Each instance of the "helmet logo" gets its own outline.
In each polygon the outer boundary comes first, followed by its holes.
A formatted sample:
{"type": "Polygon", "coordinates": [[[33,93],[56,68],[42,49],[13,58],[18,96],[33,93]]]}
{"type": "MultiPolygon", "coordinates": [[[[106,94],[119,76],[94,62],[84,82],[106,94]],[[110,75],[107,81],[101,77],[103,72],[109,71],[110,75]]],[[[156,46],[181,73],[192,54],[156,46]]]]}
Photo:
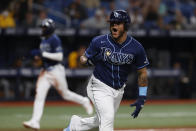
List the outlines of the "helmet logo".
{"type": "Polygon", "coordinates": [[[42,28],[45,27],[45,31],[44,29],[42,32],[43,37],[44,35],[48,35],[53,33],[55,29],[55,24],[52,19],[47,18],[43,20],[41,26],[42,28]]]}
{"type": "Polygon", "coordinates": [[[45,26],[47,26],[48,28],[49,25],[48,21],[47,23],[46,21],[45,26]]]}
{"type": "Polygon", "coordinates": [[[54,21],[50,19],[46,19],[44,20],[42,25],[44,26],[48,26],[47,27],[54,21]]]}
{"type": "Polygon", "coordinates": [[[114,15],[115,17],[119,17],[120,14],[116,12],[114,12],[114,15]]]}

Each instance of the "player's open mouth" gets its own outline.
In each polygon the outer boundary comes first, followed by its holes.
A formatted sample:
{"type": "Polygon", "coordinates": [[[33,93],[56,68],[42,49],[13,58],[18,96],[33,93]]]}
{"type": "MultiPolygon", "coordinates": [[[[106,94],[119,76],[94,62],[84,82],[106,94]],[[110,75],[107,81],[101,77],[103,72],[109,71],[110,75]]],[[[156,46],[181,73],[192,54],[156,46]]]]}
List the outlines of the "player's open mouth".
{"type": "Polygon", "coordinates": [[[115,28],[112,28],[113,33],[114,32],[115,32],[119,31],[115,28]]]}

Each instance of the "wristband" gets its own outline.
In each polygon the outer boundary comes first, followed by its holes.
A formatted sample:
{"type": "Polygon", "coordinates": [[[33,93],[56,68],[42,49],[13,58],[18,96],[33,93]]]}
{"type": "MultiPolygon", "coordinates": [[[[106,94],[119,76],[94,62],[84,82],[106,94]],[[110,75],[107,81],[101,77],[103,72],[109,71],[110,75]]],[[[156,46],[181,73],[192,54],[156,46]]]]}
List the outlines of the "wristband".
{"type": "Polygon", "coordinates": [[[149,87],[146,86],[144,87],[139,87],[139,96],[146,96],[147,94],[147,88],[149,87]]]}

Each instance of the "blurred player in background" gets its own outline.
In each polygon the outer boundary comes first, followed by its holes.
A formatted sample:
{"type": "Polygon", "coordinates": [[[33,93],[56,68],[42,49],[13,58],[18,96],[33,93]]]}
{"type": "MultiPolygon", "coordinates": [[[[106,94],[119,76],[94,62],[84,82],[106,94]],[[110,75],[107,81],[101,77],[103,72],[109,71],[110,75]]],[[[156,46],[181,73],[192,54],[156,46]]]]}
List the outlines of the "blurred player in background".
{"type": "Polygon", "coordinates": [[[41,58],[43,62],[43,69],[40,73],[39,77],[36,84],[36,94],[34,104],[32,117],[29,121],[23,122],[24,127],[35,129],[35,130],[40,129],[40,120],[43,112],[45,100],[48,92],[51,86],[55,87],[55,88],[63,98],[63,99],[75,102],[82,105],[86,110],[87,114],[91,114],[93,113],[93,109],[88,98],[86,97],[81,96],[75,93],[70,91],[68,88],[67,82],[65,77],[66,77],[65,69],[63,65],[61,63],[63,60],[63,51],[60,38],[55,34],[54,35],[55,28],[55,24],[53,20],[51,19],[44,19],[41,25],[42,29],[42,37],[43,37],[42,41],[40,45],[40,50],[33,50],[32,53],[35,59],[41,58]]]}
{"type": "Polygon", "coordinates": [[[86,50],[84,55],[80,57],[81,63],[91,65],[96,65],[92,76],[89,81],[87,88],[87,92],[89,97],[92,101],[96,110],[96,114],[94,117],[84,118],[74,115],[71,118],[70,123],[68,127],[63,130],[66,131],[83,131],[91,129],[99,126],[99,131],[113,131],[115,113],[116,113],[119,106],[124,93],[125,83],[127,81],[127,77],[130,72],[132,65],[137,69],[138,75],[139,96],[137,100],[134,104],[131,104],[131,106],[136,106],[135,111],[131,114],[135,119],[141,110],[144,104],[146,99],[148,82],[147,77],[147,71],[146,67],[149,63],[144,49],[142,45],[136,40],[132,37],[127,34],[128,29],[131,21],[129,16],[127,12],[123,10],[116,10],[111,13],[109,22],[110,24],[110,34],[103,35],[95,37],[92,41],[90,45],[86,50]]]}

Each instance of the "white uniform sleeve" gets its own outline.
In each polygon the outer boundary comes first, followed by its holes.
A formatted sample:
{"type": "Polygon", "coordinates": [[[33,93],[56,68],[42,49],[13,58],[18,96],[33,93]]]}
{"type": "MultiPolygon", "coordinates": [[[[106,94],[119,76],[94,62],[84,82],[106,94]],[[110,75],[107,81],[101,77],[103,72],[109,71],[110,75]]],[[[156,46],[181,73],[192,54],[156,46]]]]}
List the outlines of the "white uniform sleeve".
{"type": "Polygon", "coordinates": [[[52,53],[46,52],[44,51],[42,54],[43,57],[53,60],[58,61],[62,61],[63,59],[63,53],[61,52],[56,53],[52,53]]]}

